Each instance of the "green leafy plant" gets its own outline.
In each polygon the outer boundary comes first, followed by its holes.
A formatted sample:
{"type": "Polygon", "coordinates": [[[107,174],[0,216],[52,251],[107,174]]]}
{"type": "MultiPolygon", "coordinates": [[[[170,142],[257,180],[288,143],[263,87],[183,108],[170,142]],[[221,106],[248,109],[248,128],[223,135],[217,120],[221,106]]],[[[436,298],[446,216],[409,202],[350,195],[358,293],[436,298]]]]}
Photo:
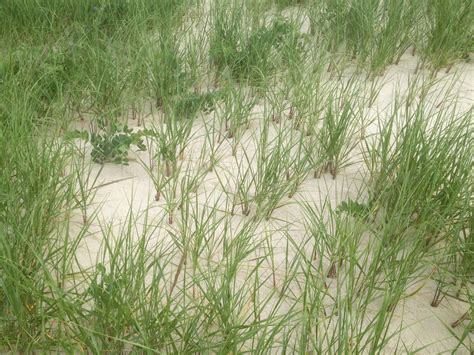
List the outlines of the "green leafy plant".
{"type": "Polygon", "coordinates": [[[216,105],[218,100],[222,97],[222,93],[219,91],[215,91],[213,92],[208,92],[204,93],[192,92],[183,94],[175,98],[175,111],[177,116],[186,119],[190,119],[194,118],[197,113],[201,111],[205,113],[209,113],[215,110],[216,105]]]}
{"type": "Polygon", "coordinates": [[[90,137],[90,141],[93,147],[91,155],[93,161],[102,164],[108,162],[112,162],[120,164],[128,164],[128,154],[132,145],[136,145],[138,149],[143,151],[147,149],[142,140],[143,132],[135,132],[126,126],[121,127],[113,126],[108,133],[92,133],[90,137]]]}
{"type": "Polygon", "coordinates": [[[291,58],[290,53],[295,54],[303,50],[303,37],[297,30],[294,24],[280,17],[276,18],[269,24],[255,22],[248,24],[244,16],[247,12],[253,10],[247,6],[236,5],[228,6],[227,2],[219,2],[213,14],[213,30],[211,34],[209,51],[211,60],[220,75],[227,69],[236,80],[248,80],[254,83],[260,82],[265,76],[273,72],[278,66],[291,58]]]}
{"type": "Polygon", "coordinates": [[[126,125],[121,125],[115,122],[107,123],[104,119],[98,118],[97,123],[98,129],[89,133],[89,132],[75,130],[66,134],[66,139],[73,139],[78,138],[90,142],[92,147],[91,154],[92,161],[102,164],[110,162],[127,165],[129,160],[128,154],[132,146],[136,146],[138,150],[145,151],[146,147],[142,138],[148,134],[146,130],[134,131],[126,125]]]}
{"type": "Polygon", "coordinates": [[[359,202],[355,200],[350,199],[346,201],[343,201],[338,205],[336,209],[336,213],[346,213],[354,217],[361,218],[365,218],[370,214],[371,210],[369,205],[364,203],[359,202]]]}

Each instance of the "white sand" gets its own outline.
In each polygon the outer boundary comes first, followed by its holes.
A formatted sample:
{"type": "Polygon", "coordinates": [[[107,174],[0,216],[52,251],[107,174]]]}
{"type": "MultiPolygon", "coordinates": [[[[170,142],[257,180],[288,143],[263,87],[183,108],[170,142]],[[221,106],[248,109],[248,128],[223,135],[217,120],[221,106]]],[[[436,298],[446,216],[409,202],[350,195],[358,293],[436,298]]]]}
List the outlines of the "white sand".
{"type": "MultiPolygon", "coordinates": [[[[116,232],[131,208],[136,216],[147,209],[149,217],[148,223],[162,226],[156,233],[162,238],[167,238],[165,231],[168,227],[162,201],[154,202],[155,193],[150,179],[144,169],[136,160],[149,161],[149,152],[131,153],[130,165],[105,164],[99,179],[101,184],[117,180],[127,179],[98,189],[94,202],[88,212],[97,209],[98,217],[93,223],[90,229],[91,234],[85,240],[80,257],[84,265],[93,264],[101,242],[100,224],[114,223],[116,232]]],[[[432,308],[430,304],[435,288],[434,280],[422,280],[423,287],[417,294],[404,300],[398,305],[392,327],[396,328],[401,321],[406,328],[402,333],[401,338],[407,347],[412,350],[426,346],[420,353],[427,354],[450,352],[457,343],[448,329],[450,324],[467,311],[468,305],[451,298],[444,299],[437,308],[432,308]]],[[[300,200],[311,200],[317,202],[328,198],[333,204],[351,197],[356,198],[362,182],[363,164],[357,163],[345,169],[333,180],[328,174],[317,180],[309,175],[294,198],[300,200]]],[[[384,77],[379,79],[385,82],[372,108],[368,109],[369,113],[382,112],[393,102],[395,90],[399,87],[402,93],[406,90],[408,79],[413,76],[417,61],[416,57],[405,54],[399,64],[388,67],[384,77]]],[[[472,107],[474,100],[474,65],[463,63],[455,66],[449,75],[440,72],[439,77],[449,80],[456,74],[459,80],[455,83],[461,110],[472,107]]],[[[286,224],[296,240],[304,233],[301,223],[301,210],[289,199],[290,203],[276,210],[273,214],[274,219],[267,224],[281,227],[286,224]]],[[[207,175],[197,192],[202,195],[201,201],[208,199],[226,201],[215,172],[207,175]]],[[[223,144],[219,151],[223,157],[217,170],[217,174],[232,176],[235,172],[235,162],[229,144],[223,144]]],[[[281,233],[276,233],[274,237],[277,269],[284,259],[285,236],[281,233]]],[[[185,162],[198,155],[204,140],[198,137],[192,144],[193,148],[186,151],[185,162]]],[[[259,114],[255,113],[250,130],[245,133],[244,141],[251,138],[258,126],[259,114]]],[[[237,225],[248,217],[241,216],[239,208],[233,219],[237,225]]],[[[195,131],[202,131],[202,118],[197,118],[195,131]]],[[[80,216],[76,216],[74,228],[80,229],[82,222],[80,216]]],[[[396,344],[395,342],[386,348],[385,353],[394,353],[396,344]]],[[[460,337],[463,326],[451,330],[460,337]]],[[[93,170],[98,171],[100,166],[93,163],[93,170]]],[[[246,147],[250,152],[253,144],[249,143],[246,147]]],[[[146,120],[150,122],[156,119],[155,115],[146,120]]],[[[136,121],[130,121],[131,126],[136,126],[136,121]]],[[[144,218],[138,218],[138,224],[143,222],[144,218]]],[[[258,230],[264,234],[263,226],[258,230]]],[[[415,288],[420,286],[419,282],[415,288]]]]}

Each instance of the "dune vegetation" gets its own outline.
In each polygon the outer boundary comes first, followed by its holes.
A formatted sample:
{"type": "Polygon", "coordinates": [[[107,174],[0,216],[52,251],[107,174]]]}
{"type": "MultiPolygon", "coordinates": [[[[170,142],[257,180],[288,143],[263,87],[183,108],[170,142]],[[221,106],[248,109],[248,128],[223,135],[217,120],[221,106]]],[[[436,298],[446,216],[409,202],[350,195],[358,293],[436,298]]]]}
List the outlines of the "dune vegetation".
{"type": "Polygon", "coordinates": [[[54,0],[4,0],[0,2],[0,326],[0,352],[131,353],[294,353],[319,354],[470,353],[474,352],[474,244],[473,231],[474,83],[474,5],[472,0],[54,0]]]}

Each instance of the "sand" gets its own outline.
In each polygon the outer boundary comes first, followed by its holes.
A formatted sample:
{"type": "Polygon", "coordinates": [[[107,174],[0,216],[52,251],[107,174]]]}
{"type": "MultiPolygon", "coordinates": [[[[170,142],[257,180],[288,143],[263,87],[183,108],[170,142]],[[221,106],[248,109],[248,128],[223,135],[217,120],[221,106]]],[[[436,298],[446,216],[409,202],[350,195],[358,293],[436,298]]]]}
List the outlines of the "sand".
{"type": "MultiPolygon", "coordinates": [[[[169,237],[165,230],[172,227],[167,224],[163,201],[154,201],[155,191],[150,179],[140,161],[148,162],[150,151],[144,152],[131,152],[129,165],[104,164],[99,179],[99,185],[117,182],[98,188],[93,204],[88,208],[91,215],[95,210],[98,216],[92,223],[80,249],[80,262],[84,265],[94,264],[104,236],[101,230],[105,225],[112,224],[114,231],[119,232],[131,209],[136,217],[137,233],[144,222],[157,227],[154,235],[159,239],[169,237]],[[146,210],[147,220],[142,216],[146,210]]],[[[461,336],[463,329],[462,325],[452,330],[449,325],[463,315],[468,310],[468,305],[453,298],[445,298],[437,308],[429,306],[435,290],[435,282],[427,277],[414,284],[414,288],[422,287],[416,294],[401,301],[397,308],[391,327],[394,329],[401,324],[405,327],[401,334],[401,338],[407,349],[413,350],[423,348],[420,353],[427,354],[451,352],[458,342],[450,332],[461,336]]],[[[358,162],[342,170],[335,180],[326,173],[319,179],[308,176],[293,199],[286,199],[287,204],[277,209],[265,227],[259,228],[259,233],[265,233],[265,228],[273,228],[287,226],[296,240],[303,232],[301,212],[294,202],[298,200],[309,200],[321,204],[327,199],[334,204],[349,198],[356,198],[363,182],[364,164],[358,162]]],[[[373,106],[367,110],[369,115],[373,115],[377,112],[386,112],[393,102],[397,89],[402,95],[406,91],[408,80],[413,77],[418,59],[407,52],[402,58],[399,64],[390,66],[385,72],[384,76],[379,78],[384,84],[373,106]]],[[[217,175],[232,177],[235,173],[235,160],[231,153],[231,144],[223,144],[219,149],[219,154],[223,157],[217,169],[213,172],[208,173],[197,191],[198,199],[202,203],[207,200],[221,201],[222,206],[226,199],[217,175]]],[[[456,77],[455,90],[460,103],[458,109],[462,110],[469,109],[474,104],[474,63],[460,63],[455,65],[449,74],[442,72],[438,74],[440,88],[448,81],[456,77]]],[[[204,142],[198,133],[203,131],[203,120],[211,120],[211,114],[197,118],[193,130],[196,136],[190,148],[185,152],[184,162],[196,161],[204,142]]],[[[252,141],[258,134],[258,127],[263,108],[257,105],[253,112],[250,128],[245,134],[243,140],[248,151],[252,151],[252,141]]],[[[277,275],[284,258],[285,236],[281,233],[276,233],[274,237],[277,275]]],[[[82,226],[82,217],[78,214],[74,219],[73,229],[77,232],[82,226]]],[[[239,209],[233,220],[237,226],[248,217],[242,216],[239,209]]],[[[155,112],[144,121],[148,125],[159,119],[159,113],[155,112]]],[[[384,349],[387,354],[394,353],[397,344],[396,340],[384,349]]],[[[90,162],[94,174],[101,169],[101,165],[90,162]]],[[[129,126],[139,129],[136,121],[130,120],[129,126]]],[[[376,128],[369,126],[369,131],[376,128]]],[[[361,160],[356,155],[354,160],[361,160]]]]}

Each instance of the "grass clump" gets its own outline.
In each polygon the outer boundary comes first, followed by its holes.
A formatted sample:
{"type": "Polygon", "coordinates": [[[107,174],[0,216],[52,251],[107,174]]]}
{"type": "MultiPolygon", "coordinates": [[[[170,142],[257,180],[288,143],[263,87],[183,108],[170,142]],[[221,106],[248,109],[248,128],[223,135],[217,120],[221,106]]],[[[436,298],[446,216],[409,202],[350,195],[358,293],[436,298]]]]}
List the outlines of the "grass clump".
{"type": "MultiPolygon", "coordinates": [[[[0,271],[2,282],[0,301],[3,316],[0,325],[0,343],[2,348],[30,351],[34,348],[53,347],[61,343],[55,335],[58,323],[66,321],[66,312],[74,308],[68,295],[65,281],[71,271],[70,266],[75,254],[80,236],[71,237],[66,228],[74,202],[75,182],[75,175],[64,175],[68,158],[72,153],[70,148],[56,137],[45,137],[39,134],[42,130],[34,125],[34,116],[27,114],[28,103],[22,110],[21,96],[14,105],[8,108],[17,114],[8,118],[3,116],[1,121],[0,145],[5,153],[0,160],[2,180],[0,184],[0,271]],[[16,144],[20,145],[22,149],[17,149],[16,144]]],[[[68,349],[70,344],[65,344],[63,348],[68,349]]]]}
{"type": "Polygon", "coordinates": [[[426,42],[422,46],[422,54],[424,58],[430,62],[432,66],[436,69],[452,65],[454,60],[463,58],[470,55],[468,54],[474,50],[473,38],[474,34],[472,24],[474,20],[474,10],[472,1],[458,1],[460,0],[442,1],[438,0],[427,6],[426,13],[426,19],[428,35],[426,42]]]}
{"type": "Polygon", "coordinates": [[[282,18],[277,18],[266,24],[260,20],[249,23],[243,19],[245,14],[253,9],[245,6],[232,5],[230,7],[226,4],[217,5],[213,17],[213,25],[210,40],[210,60],[214,65],[218,73],[222,73],[226,69],[231,73],[232,77],[238,80],[248,80],[255,83],[259,82],[287,60],[285,53],[302,51],[302,36],[297,30],[294,24],[282,18]]]}
{"type": "Polygon", "coordinates": [[[470,150],[472,146],[471,127],[471,110],[459,116],[449,109],[442,109],[437,112],[426,111],[423,102],[416,104],[414,109],[407,108],[405,119],[401,120],[399,109],[395,108],[387,123],[382,129],[376,146],[370,150],[368,163],[371,172],[370,203],[378,205],[388,220],[394,215],[403,216],[406,222],[402,225],[416,225],[427,229],[427,244],[435,243],[442,235],[443,230],[459,223],[466,224],[464,209],[469,198],[472,160],[470,150]],[[430,124],[424,119],[428,113],[433,119],[430,124]]]}

